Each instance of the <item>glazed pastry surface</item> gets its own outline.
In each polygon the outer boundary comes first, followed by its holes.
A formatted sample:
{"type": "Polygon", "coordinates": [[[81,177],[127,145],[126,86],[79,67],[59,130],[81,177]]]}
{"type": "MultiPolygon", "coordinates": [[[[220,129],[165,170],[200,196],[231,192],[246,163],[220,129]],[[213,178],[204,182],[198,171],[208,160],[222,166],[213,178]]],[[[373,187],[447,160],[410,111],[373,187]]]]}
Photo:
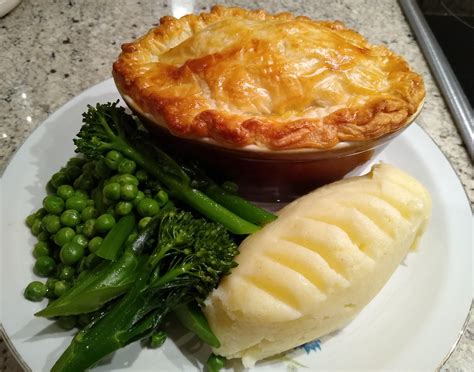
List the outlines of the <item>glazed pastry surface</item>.
{"type": "Polygon", "coordinates": [[[118,90],[158,125],[164,126],[177,136],[191,138],[211,138],[226,146],[240,147],[252,144],[272,149],[330,148],[342,141],[359,141],[376,138],[396,130],[405,125],[420,106],[425,94],[422,78],[410,69],[406,62],[385,47],[372,45],[356,32],[346,28],[339,22],[317,21],[284,13],[272,15],[265,12],[216,6],[208,13],[186,16],[180,19],[163,17],[158,26],[136,41],[122,46],[122,53],[114,64],[113,71],[118,90]]]}

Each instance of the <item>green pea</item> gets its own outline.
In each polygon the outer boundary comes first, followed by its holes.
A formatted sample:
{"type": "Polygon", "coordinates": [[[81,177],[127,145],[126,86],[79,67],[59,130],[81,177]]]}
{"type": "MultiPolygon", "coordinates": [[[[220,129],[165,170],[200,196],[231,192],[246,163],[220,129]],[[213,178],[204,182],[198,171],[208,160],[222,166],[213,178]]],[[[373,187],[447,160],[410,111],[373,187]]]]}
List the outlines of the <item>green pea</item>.
{"type": "Polygon", "coordinates": [[[137,195],[138,193],[138,189],[136,185],[129,183],[131,184],[126,184],[121,186],[120,189],[120,198],[123,200],[130,201],[134,199],[137,195]]]}
{"type": "Polygon", "coordinates": [[[86,159],[79,157],[74,157],[69,159],[66,165],[67,167],[70,166],[74,166],[81,167],[87,162],[86,159]]]}
{"type": "Polygon", "coordinates": [[[73,165],[69,166],[67,166],[64,170],[64,172],[70,182],[76,179],[80,176],[82,172],[81,167],[73,165]]]}
{"type": "Polygon", "coordinates": [[[63,226],[74,227],[80,223],[81,219],[79,212],[73,209],[68,209],[61,214],[60,220],[63,226]]]}
{"type": "Polygon", "coordinates": [[[86,206],[88,207],[84,208],[81,214],[81,219],[84,221],[95,218],[98,216],[98,212],[95,208],[94,206],[86,206]]]}
{"type": "Polygon", "coordinates": [[[42,256],[38,258],[37,259],[34,266],[34,272],[39,276],[46,277],[50,275],[55,269],[56,265],[54,259],[48,256],[42,256]]]}
{"type": "Polygon", "coordinates": [[[65,184],[58,187],[56,193],[58,194],[56,195],[60,197],[64,200],[66,200],[74,195],[74,190],[72,186],[65,184]]]}
{"type": "Polygon", "coordinates": [[[123,156],[120,152],[113,150],[107,153],[105,160],[106,165],[112,170],[117,170],[118,166],[122,160],[123,156]]]}
{"type": "Polygon", "coordinates": [[[50,253],[50,248],[48,244],[47,243],[43,241],[39,241],[39,242],[35,244],[33,251],[33,255],[36,259],[37,258],[44,256],[49,256],[51,252],[50,253]]]}
{"type": "Polygon", "coordinates": [[[121,201],[116,204],[115,209],[116,214],[120,216],[126,215],[130,213],[132,213],[131,212],[133,208],[133,204],[130,202],[125,201],[121,201]]]}
{"type": "Polygon", "coordinates": [[[87,199],[77,196],[73,196],[66,200],[66,208],[75,210],[79,212],[83,212],[81,211],[86,208],[87,204],[87,199]]]}
{"type": "Polygon", "coordinates": [[[71,241],[71,242],[79,245],[85,248],[86,246],[87,248],[88,244],[89,240],[82,234],[76,234],[71,241]]]}
{"type": "Polygon", "coordinates": [[[45,231],[41,231],[37,236],[37,239],[40,241],[48,241],[50,237],[50,234],[49,233],[45,231]]]}
{"type": "Polygon", "coordinates": [[[56,233],[61,227],[61,224],[60,219],[57,215],[49,214],[43,217],[41,225],[43,230],[48,232],[52,234],[56,233]]]}
{"type": "Polygon", "coordinates": [[[54,241],[57,245],[61,247],[65,245],[67,243],[72,240],[75,235],[75,231],[72,228],[68,227],[62,227],[54,236],[54,241]]]}
{"type": "Polygon", "coordinates": [[[102,200],[102,204],[107,207],[108,206],[112,206],[114,203],[115,202],[109,199],[104,196],[103,196],[102,200]]]}
{"type": "Polygon", "coordinates": [[[54,289],[54,282],[55,284],[58,280],[58,279],[51,277],[46,280],[46,286],[47,288],[51,288],[54,289]]]}
{"type": "Polygon", "coordinates": [[[95,169],[95,165],[96,165],[94,160],[91,160],[82,165],[82,170],[83,174],[91,174],[95,169]]]}
{"type": "Polygon", "coordinates": [[[54,290],[54,287],[55,283],[59,280],[51,277],[47,279],[46,284],[45,284],[48,289],[50,289],[54,290]]]}
{"type": "Polygon", "coordinates": [[[49,182],[52,186],[56,189],[60,186],[68,183],[68,177],[66,173],[62,171],[59,171],[52,176],[49,182]]]}
{"type": "Polygon", "coordinates": [[[137,231],[133,232],[128,236],[126,241],[125,244],[128,245],[132,244],[136,239],[138,235],[137,231]]]}
{"type": "Polygon", "coordinates": [[[110,183],[117,183],[119,178],[118,179],[119,175],[115,175],[109,178],[104,181],[104,185],[106,185],[110,183]]]}
{"type": "Polygon", "coordinates": [[[154,198],[158,203],[160,206],[161,207],[165,205],[168,202],[169,198],[168,194],[166,191],[162,190],[160,190],[155,196],[154,198]]]}
{"type": "Polygon", "coordinates": [[[46,290],[45,297],[51,300],[52,300],[56,298],[57,298],[57,297],[54,292],[54,288],[51,289],[47,287],[46,290]]]}
{"type": "Polygon", "coordinates": [[[95,181],[93,177],[89,174],[81,174],[74,182],[74,187],[78,189],[85,190],[92,190],[95,186],[95,181]]]}
{"type": "Polygon", "coordinates": [[[45,296],[47,290],[46,286],[42,283],[38,281],[34,281],[30,283],[29,283],[27,287],[25,288],[24,295],[25,298],[31,301],[37,302],[42,300],[45,296]]]}
{"type": "Polygon", "coordinates": [[[161,347],[165,342],[167,338],[167,336],[166,332],[162,331],[158,331],[151,336],[150,341],[149,347],[153,349],[155,349],[161,347]]]}
{"type": "Polygon", "coordinates": [[[138,213],[142,216],[146,217],[147,216],[152,216],[156,215],[159,211],[160,209],[159,205],[157,201],[151,198],[145,198],[139,202],[137,206],[138,213]]]}
{"type": "Polygon", "coordinates": [[[122,174],[117,177],[117,181],[120,185],[131,184],[138,186],[139,182],[137,178],[134,176],[130,174],[122,174]]]}
{"type": "Polygon", "coordinates": [[[148,180],[148,174],[143,170],[138,170],[135,174],[135,176],[141,184],[145,182],[148,180]]]}
{"type": "Polygon", "coordinates": [[[95,167],[93,175],[98,179],[102,179],[107,177],[112,173],[111,171],[106,164],[104,159],[101,159],[97,161],[96,160],[95,167]]]}
{"type": "Polygon", "coordinates": [[[103,214],[97,218],[95,224],[95,228],[98,232],[103,233],[109,231],[115,224],[115,218],[110,214],[103,214]]]}
{"type": "Polygon", "coordinates": [[[62,262],[66,265],[71,265],[79,261],[84,255],[85,250],[84,247],[76,243],[71,242],[67,242],[67,243],[63,245],[60,251],[60,258],[62,262]]]}
{"type": "Polygon", "coordinates": [[[96,234],[96,230],[95,225],[96,219],[90,219],[84,222],[83,233],[87,238],[91,238],[96,234]]]}
{"type": "Polygon", "coordinates": [[[64,202],[60,197],[52,195],[49,195],[43,199],[43,206],[49,214],[59,214],[63,211],[64,207],[64,202]]]}
{"type": "Polygon", "coordinates": [[[142,218],[141,218],[138,224],[138,226],[139,230],[143,230],[148,224],[152,218],[153,217],[144,217],[142,218]]]}
{"type": "Polygon", "coordinates": [[[63,317],[59,317],[56,322],[59,327],[65,330],[71,330],[76,326],[77,320],[75,316],[61,316],[63,317]]]}
{"type": "Polygon", "coordinates": [[[138,203],[145,198],[145,194],[141,191],[138,191],[138,192],[136,196],[133,200],[132,203],[135,206],[133,207],[137,207],[138,203]]]}
{"type": "Polygon", "coordinates": [[[37,217],[36,212],[31,214],[26,218],[26,225],[31,228],[32,227],[34,222],[37,217]]]}
{"type": "Polygon", "coordinates": [[[61,280],[68,281],[72,281],[74,278],[75,271],[73,267],[65,265],[61,267],[61,268],[58,275],[61,280]]]}
{"type": "Polygon", "coordinates": [[[223,357],[212,353],[209,357],[206,362],[206,369],[211,372],[215,372],[219,371],[225,367],[226,358],[223,357]]]}
{"type": "Polygon", "coordinates": [[[119,183],[110,183],[103,187],[103,194],[107,199],[116,201],[120,199],[121,193],[121,187],[119,183]]]}
{"type": "Polygon", "coordinates": [[[61,297],[70,287],[68,283],[62,280],[56,282],[54,288],[54,292],[57,297],[61,297]]]}
{"type": "Polygon", "coordinates": [[[93,253],[91,253],[86,257],[85,264],[87,269],[90,270],[97,266],[102,260],[100,257],[93,253]]]}
{"type": "Polygon", "coordinates": [[[42,222],[40,218],[36,218],[31,228],[31,230],[32,234],[36,236],[42,232],[42,222]]]}
{"type": "Polygon", "coordinates": [[[61,272],[62,268],[66,266],[66,264],[65,266],[62,262],[58,262],[60,263],[57,263],[56,270],[56,275],[55,273],[54,277],[59,277],[59,273],[61,272]]]}
{"type": "Polygon", "coordinates": [[[103,238],[98,236],[93,238],[89,241],[88,246],[90,252],[93,253],[97,252],[102,244],[103,240],[103,238]]]}
{"type": "Polygon", "coordinates": [[[113,205],[109,206],[106,210],[106,214],[108,214],[114,217],[115,218],[116,216],[115,207],[116,206],[113,205]]]}
{"type": "Polygon", "coordinates": [[[45,215],[49,214],[48,213],[45,208],[41,208],[37,210],[36,215],[39,218],[43,218],[45,215]]]}
{"type": "Polygon", "coordinates": [[[123,159],[118,165],[118,166],[117,170],[119,174],[133,174],[136,168],[136,164],[134,161],[126,159],[123,159]]]}
{"type": "Polygon", "coordinates": [[[77,226],[76,224],[75,230],[76,234],[83,234],[83,232],[84,224],[78,224],[77,226]]]}
{"type": "Polygon", "coordinates": [[[45,296],[46,297],[49,299],[53,299],[57,298],[57,296],[54,292],[54,290],[56,282],[58,282],[58,279],[50,277],[51,278],[48,278],[45,285],[47,289],[45,296]]]}
{"type": "Polygon", "coordinates": [[[89,198],[89,194],[84,190],[79,189],[74,192],[74,196],[80,198],[84,199],[88,199],[89,198]]]}

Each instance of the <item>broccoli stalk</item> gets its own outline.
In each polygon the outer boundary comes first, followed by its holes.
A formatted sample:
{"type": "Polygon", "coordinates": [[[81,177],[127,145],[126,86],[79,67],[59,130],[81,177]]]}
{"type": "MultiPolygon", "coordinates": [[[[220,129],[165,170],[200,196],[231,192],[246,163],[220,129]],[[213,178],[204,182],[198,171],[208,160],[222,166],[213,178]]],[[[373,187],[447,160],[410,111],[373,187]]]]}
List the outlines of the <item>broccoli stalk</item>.
{"type": "Polygon", "coordinates": [[[150,327],[161,322],[159,314],[165,316],[167,312],[167,298],[160,298],[154,301],[148,296],[143,295],[142,292],[146,289],[149,272],[142,270],[133,287],[122,300],[100,319],[92,325],[77,333],[70,345],[61,356],[52,368],[52,371],[82,371],[92,366],[99,361],[105,356],[121,348],[134,341],[136,334],[136,328],[140,329],[140,335],[148,330],[147,326],[142,332],[140,322],[142,315],[158,311],[156,320],[150,323],[150,327]]]}
{"type": "Polygon", "coordinates": [[[87,369],[112,352],[153,333],[168,313],[177,307],[194,300],[202,302],[211,290],[215,288],[221,275],[228,274],[231,268],[237,266],[233,260],[238,251],[235,244],[221,225],[194,218],[189,212],[169,212],[160,222],[157,246],[151,256],[138,269],[139,274],[134,284],[122,299],[107,313],[93,324],[78,333],[70,345],[53,367],[52,371],[78,371],[87,369]]]}
{"type": "Polygon", "coordinates": [[[192,303],[180,305],[174,309],[174,314],[183,326],[193,333],[209,345],[214,348],[220,348],[220,342],[211,329],[205,317],[197,303],[193,302],[192,303]]]}
{"type": "Polygon", "coordinates": [[[88,111],[83,114],[83,125],[74,142],[76,146],[76,152],[80,152],[92,158],[96,158],[111,150],[119,151],[160,181],[178,199],[187,204],[213,221],[220,223],[233,233],[238,234],[250,234],[257,231],[260,227],[248,221],[252,220],[264,222],[268,221],[268,213],[254,206],[249,210],[250,204],[237,197],[233,198],[232,207],[238,206],[235,210],[251,211],[243,218],[223,206],[196,188],[191,187],[191,181],[189,177],[178,164],[165,153],[153,145],[146,134],[138,129],[133,117],[125,112],[124,108],[117,106],[118,101],[114,103],[97,104],[96,107],[88,106],[88,111]],[[261,220],[259,216],[249,219],[256,210],[265,216],[267,220],[261,220]]]}
{"type": "Polygon", "coordinates": [[[207,176],[197,164],[192,163],[182,167],[183,169],[189,177],[193,177],[193,183],[197,185],[197,188],[213,200],[250,222],[259,225],[265,224],[275,220],[277,216],[263,209],[258,207],[235,194],[229,193],[207,176]]]}

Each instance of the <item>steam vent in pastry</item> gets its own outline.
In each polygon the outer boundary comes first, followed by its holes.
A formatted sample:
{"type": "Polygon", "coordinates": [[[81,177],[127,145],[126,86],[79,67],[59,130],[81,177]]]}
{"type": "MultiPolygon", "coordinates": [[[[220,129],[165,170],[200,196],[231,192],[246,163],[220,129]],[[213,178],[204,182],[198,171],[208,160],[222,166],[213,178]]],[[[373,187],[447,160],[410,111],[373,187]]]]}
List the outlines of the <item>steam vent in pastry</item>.
{"type": "Polygon", "coordinates": [[[135,41],[122,45],[122,52],[113,66],[113,76],[121,94],[132,109],[147,118],[149,122],[180,137],[209,141],[227,147],[241,148],[250,145],[273,150],[282,150],[304,148],[329,149],[341,142],[373,139],[398,130],[407,124],[420,108],[425,92],[422,78],[410,69],[406,61],[385,47],[368,43],[361,35],[338,22],[313,20],[307,17],[283,13],[273,15],[261,10],[249,10],[216,6],[208,13],[186,16],[179,19],[168,16],[161,18],[159,25],[135,41]]]}

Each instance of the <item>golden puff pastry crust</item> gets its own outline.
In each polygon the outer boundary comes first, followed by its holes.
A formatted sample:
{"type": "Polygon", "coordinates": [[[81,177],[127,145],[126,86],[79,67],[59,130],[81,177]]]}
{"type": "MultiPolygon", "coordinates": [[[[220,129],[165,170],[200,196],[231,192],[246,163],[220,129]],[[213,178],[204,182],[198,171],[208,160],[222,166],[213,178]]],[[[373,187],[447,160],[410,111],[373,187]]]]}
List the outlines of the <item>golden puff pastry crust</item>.
{"type": "Polygon", "coordinates": [[[342,141],[360,141],[377,138],[402,128],[418,110],[424,98],[425,92],[422,78],[410,69],[406,61],[383,46],[370,45],[358,32],[347,29],[339,22],[317,21],[287,13],[272,15],[262,11],[216,6],[208,13],[189,15],[178,19],[168,16],[161,18],[159,25],[134,42],[122,45],[122,52],[113,66],[113,76],[121,94],[157,125],[167,127],[175,136],[198,139],[209,138],[224,146],[241,147],[251,144],[270,149],[330,148],[342,141]]]}

